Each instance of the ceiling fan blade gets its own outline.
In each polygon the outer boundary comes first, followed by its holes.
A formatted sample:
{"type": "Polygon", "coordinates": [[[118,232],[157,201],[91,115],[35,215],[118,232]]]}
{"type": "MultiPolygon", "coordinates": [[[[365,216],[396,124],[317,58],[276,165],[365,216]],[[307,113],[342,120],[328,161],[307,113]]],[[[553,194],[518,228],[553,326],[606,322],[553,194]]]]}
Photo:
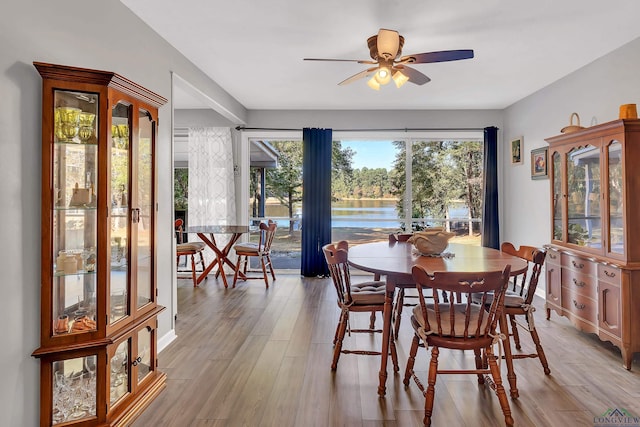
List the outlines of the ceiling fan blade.
{"type": "Polygon", "coordinates": [[[400,36],[398,32],[393,30],[384,29],[380,29],[378,33],[377,40],[377,48],[378,58],[393,59],[397,56],[400,45],[400,36]]]}
{"type": "Polygon", "coordinates": [[[303,60],[308,61],[323,61],[344,62],[356,62],[356,63],[373,65],[377,64],[377,62],[369,60],[365,60],[345,59],[341,59],[321,58],[303,58],[303,60]]]}
{"type": "Polygon", "coordinates": [[[353,82],[362,78],[368,77],[369,76],[375,72],[378,68],[379,67],[373,67],[358,73],[344,80],[337,85],[345,85],[353,82]]]}
{"type": "Polygon", "coordinates": [[[410,79],[408,81],[417,85],[422,85],[432,80],[430,78],[419,71],[413,68],[408,67],[405,65],[403,66],[395,67],[398,69],[406,76],[410,79]]]}
{"type": "Polygon", "coordinates": [[[454,50],[430,52],[417,54],[408,55],[401,57],[399,63],[427,63],[451,61],[474,58],[474,51],[469,49],[465,50],[454,50]]]}

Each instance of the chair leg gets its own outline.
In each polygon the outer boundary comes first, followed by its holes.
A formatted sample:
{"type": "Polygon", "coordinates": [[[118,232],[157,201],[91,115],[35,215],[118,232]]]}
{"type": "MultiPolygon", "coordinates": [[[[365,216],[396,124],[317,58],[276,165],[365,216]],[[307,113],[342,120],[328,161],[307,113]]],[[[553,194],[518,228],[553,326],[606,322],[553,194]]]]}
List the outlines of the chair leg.
{"type": "Polygon", "coordinates": [[[336,327],[336,330],[334,335],[333,346],[335,347],[336,344],[338,340],[339,332],[341,323],[341,319],[342,315],[341,313],[340,319],[336,327]]]}
{"type": "Polygon", "coordinates": [[[513,366],[513,358],[511,350],[509,331],[506,315],[503,313],[499,319],[500,332],[506,336],[506,340],[504,340],[504,357],[506,362],[507,368],[507,378],[510,385],[510,395],[512,399],[516,399],[520,396],[517,387],[517,381],[515,372],[513,366]]]}
{"type": "Polygon", "coordinates": [[[551,371],[550,370],[545,354],[540,341],[539,337],[535,328],[533,328],[530,332],[532,338],[535,345],[538,357],[543,367],[545,375],[549,375],[551,371]]]}
{"type": "Polygon", "coordinates": [[[194,287],[198,286],[197,285],[197,279],[196,270],[195,257],[192,253],[191,255],[191,264],[192,276],[194,287]]]}
{"type": "Polygon", "coordinates": [[[336,370],[339,359],[342,349],[343,340],[345,335],[347,325],[349,317],[349,313],[347,311],[343,311],[340,317],[340,321],[338,327],[337,341],[334,347],[334,353],[331,368],[332,372],[336,370]]]}
{"type": "Polygon", "coordinates": [[[262,257],[261,255],[260,260],[261,266],[266,287],[267,289],[269,286],[268,277],[266,269],[265,261],[265,257],[262,257]]]}
{"type": "Polygon", "coordinates": [[[268,262],[271,275],[273,280],[274,280],[275,282],[276,278],[272,262],[270,256],[271,255],[266,255],[268,262]]]}
{"type": "Polygon", "coordinates": [[[374,329],[375,329],[376,311],[372,311],[370,315],[370,320],[369,329],[373,330],[374,329]]]}
{"type": "MultiPolygon", "coordinates": [[[[476,369],[481,370],[479,369],[484,369],[484,361],[482,355],[482,353],[480,349],[474,349],[476,369]]],[[[484,384],[485,380],[484,379],[484,375],[480,373],[477,374],[478,380],[478,384],[484,384]]]]}
{"type": "Polygon", "coordinates": [[[234,276],[233,283],[232,287],[235,288],[238,277],[238,274],[239,272],[242,259],[242,255],[238,255],[238,258],[235,270],[234,276]]]}
{"type": "Polygon", "coordinates": [[[404,386],[408,386],[411,377],[413,373],[413,368],[415,363],[415,359],[419,345],[420,338],[415,334],[412,342],[408,359],[406,367],[405,374],[403,381],[404,386]]]}
{"type": "Polygon", "coordinates": [[[437,374],[438,366],[438,361],[439,351],[438,347],[433,346],[431,353],[431,358],[428,376],[428,384],[427,389],[425,395],[425,416],[423,422],[425,426],[429,427],[431,424],[431,416],[433,411],[433,407],[435,391],[435,386],[437,374]]]}
{"type": "Polygon", "coordinates": [[[484,350],[487,354],[488,363],[492,378],[495,385],[495,391],[497,395],[505,418],[505,422],[507,426],[513,426],[514,421],[512,417],[508,399],[505,392],[496,359],[494,355],[491,346],[484,350]]]}
{"type": "Polygon", "coordinates": [[[401,320],[402,311],[403,311],[404,300],[404,296],[405,292],[404,288],[400,288],[398,292],[398,296],[396,298],[396,306],[394,312],[394,335],[396,338],[398,337],[401,320]]]}
{"type": "Polygon", "coordinates": [[[205,263],[202,251],[199,252],[200,261],[203,271],[206,269],[205,263]]]}
{"type": "Polygon", "coordinates": [[[394,337],[392,332],[391,331],[390,342],[390,351],[393,365],[394,369],[394,372],[399,372],[400,368],[399,367],[397,354],[395,342],[395,337],[394,337]]]}
{"type": "Polygon", "coordinates": [[[512,333],[514,343],[517,350],[521,350],[520,339],[517,326],[516,320],[514,315],[509,315],[509,318],[511,326],[511,335],[512,333]]]}

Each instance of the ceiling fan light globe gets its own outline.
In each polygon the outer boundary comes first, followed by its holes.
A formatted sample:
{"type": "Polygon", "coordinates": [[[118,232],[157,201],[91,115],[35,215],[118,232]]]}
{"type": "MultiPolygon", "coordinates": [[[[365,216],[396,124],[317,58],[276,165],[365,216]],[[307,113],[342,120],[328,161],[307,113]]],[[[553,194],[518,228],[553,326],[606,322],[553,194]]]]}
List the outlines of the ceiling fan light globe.
{"type": "Polygon", "coordinates": [[[398,70],[393,74],[392,78],[397,88],[399,88],[404,85],[408,80],[409,82],[409,77],[402,73],[402,72],[398,70]]]}
{"type": "Polygon", "coordinates": [[[386,67],[380,67],[379,69],[374,76],[378,84],[383,85],[388,84],[391,79],[391,74],[388,68],[386,67]]]}
{"type": "Polygon", "coordinates": [[[378,91],[380,90],[380,85],[376,79],[375,75],[374,77],[369,80],[368,79],[367,85],[371,88],[378,91]]]}

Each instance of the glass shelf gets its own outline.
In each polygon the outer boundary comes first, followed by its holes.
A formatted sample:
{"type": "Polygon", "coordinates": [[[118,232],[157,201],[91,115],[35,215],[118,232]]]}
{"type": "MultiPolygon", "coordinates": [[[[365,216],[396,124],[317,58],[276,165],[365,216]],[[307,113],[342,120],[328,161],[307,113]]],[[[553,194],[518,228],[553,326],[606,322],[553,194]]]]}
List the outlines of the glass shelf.
{"type": "Polygon", "coordinates": [[[96,210],[97,206],[72,207],[60,206],[54,206],[54,210],[57,211],[68,211],[66,212],[73,211],[87,211],[96,210]]]}

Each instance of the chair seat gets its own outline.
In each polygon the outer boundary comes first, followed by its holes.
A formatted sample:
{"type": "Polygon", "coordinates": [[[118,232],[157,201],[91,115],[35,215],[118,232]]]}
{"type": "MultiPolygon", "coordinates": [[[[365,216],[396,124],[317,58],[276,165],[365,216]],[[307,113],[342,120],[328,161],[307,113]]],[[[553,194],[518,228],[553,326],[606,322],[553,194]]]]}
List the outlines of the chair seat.
{"type": "MultiPolygon", "coordinates": [[[[517,293],[510,290],[507,290],[505,294],[504,303],[504,307],[520,308],[525,302],[524,298],[517,293]]],[[[479,304],[481,303],[480,294],[472,294],[472,302],[479,304]]],[[[490,305],[493,300],[493,295],[487,295],[486,303],[490,305]]]]}
{"type": "Polygon", "coordinates": [[[237,252],[249,253],[253,253],[258,254],[259,250],[259,246],[257,243],[249,242],[244,242],[246,243],[241,243],[234,246],[234,250],[237,252]]]}
{"type": "MultiPolygon", "coordinates": [[[[449,308],[450,304],[439,304],[442,328],[442,332],[441,336],[449,336],[462,337],[464,334],[466,304],[454,304],[456,313],[454,327],[455,335],[452,335],[449,308]]],[[[438,334],[437,330],[426,330],[426,323],[422,313],[421,306],[417,305],[413,310],[413,316],[419,327],[417,331],[421,336],[425,335],[432,333],[438,334]]],[[[472,305],[469,320],[469,327],[473,328],[477,327],[479,317],[481,310],[480,305],[472,305]]],[[[434,304],[426,304],[427,311],[430,322],[430,326],[433,327],[437,325],[434,304]]],[[[481,328],[481,332],[485,330],[487,317],[485,314],[481,328]]],[[[474,336],[475,330],[469,329],[469,336],[474,336]]]]}
{"type": "Polygon", "coordinates": [[[384,304],[386,288],[385,282],[377,281],[370,281],[351,285],[351,295],[354,305],[367,305],[384,304]]]}
{"type": "Polygon", "coordinates": [[[184,252],[197,252],[205,249],[206,244],[202,242],[188,242],[186,243],[181,243],[176,245],[176,251],[179,253],[184,252]]]}

